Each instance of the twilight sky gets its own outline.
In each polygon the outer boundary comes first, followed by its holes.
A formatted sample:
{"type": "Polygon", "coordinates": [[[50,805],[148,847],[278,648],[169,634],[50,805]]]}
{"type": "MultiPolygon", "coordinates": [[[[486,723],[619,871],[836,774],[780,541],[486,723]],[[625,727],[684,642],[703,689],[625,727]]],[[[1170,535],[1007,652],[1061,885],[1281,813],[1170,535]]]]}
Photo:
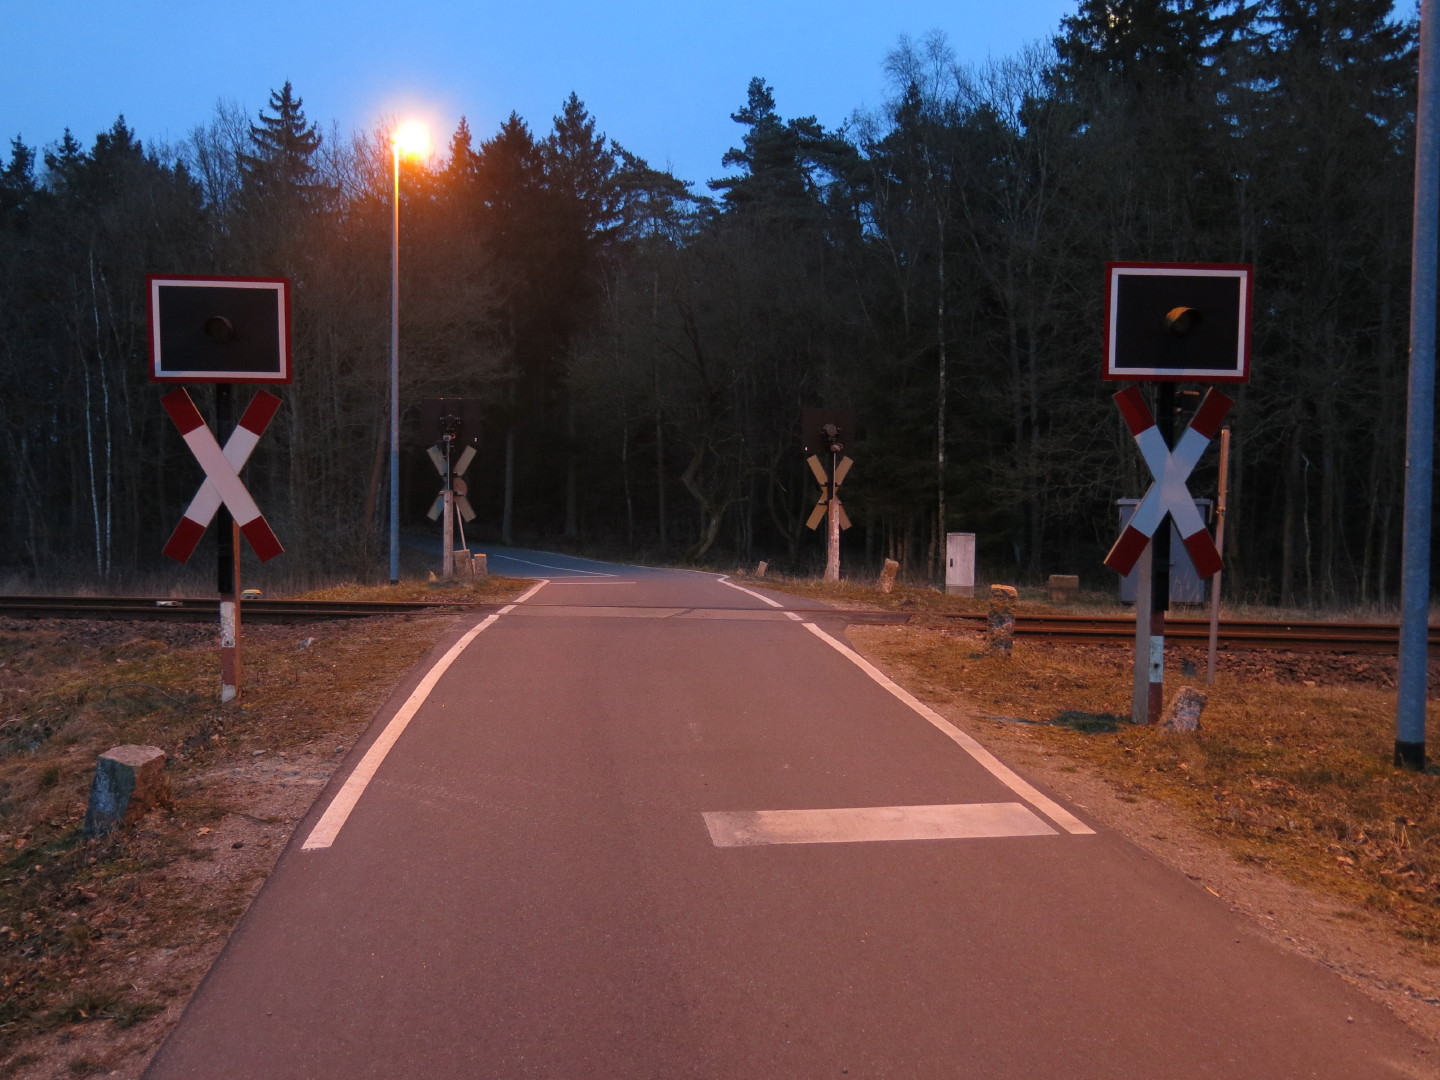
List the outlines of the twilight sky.
{"type": "Polygon", "coordinates": [[[67,126],[85,148],[121,114],[145,143],[175,141],[212,117],[218,100],[233,101],[253,117],[287,78],[302,98],[307,116],[327,133],[337,123],[342,134],[373,128],[383,117],[424,116],[442,148],[463,114],[478,140],[488,138],[513,109],[543,138],[566,95],[574,89],[605,132],[633,152],[697,185],[724,172],[719,160],[742,132],[728,117],[744,103],[747,81],[758,74],[773,87],[782,117],[814,115],[829,128],[843,123],[856,108],[878,106],[887,93],[882,60],[903,34],[918,40],[934,28],[945,32],[960,60],[977,63],[1010,55],[1053,34],[1077,0],[900,0],[733,0],[716,6],[657,0],[495,2],[491,0],[414,0],[410,4],[324,0],[216,3],[198,0],[0,0],[5,59],[0,68],[0,149],[8,160],[10,140],[20,135],[30,147],[54,144],[67,126]]]}

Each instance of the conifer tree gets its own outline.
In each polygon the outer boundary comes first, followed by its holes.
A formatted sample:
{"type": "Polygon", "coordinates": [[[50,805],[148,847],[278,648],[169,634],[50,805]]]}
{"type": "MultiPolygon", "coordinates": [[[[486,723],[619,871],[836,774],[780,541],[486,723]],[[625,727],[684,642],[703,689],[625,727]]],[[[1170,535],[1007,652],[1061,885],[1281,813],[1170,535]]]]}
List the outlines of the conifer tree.
{"type": "Polygon", "coordinates": [[[746,104],[730,117],[746,128],[741,147],[730,148],[722,159],[723,166],[743,168],[743,174],[709,180],[709,188],[721,193],[727,209],[750,212],[772,223],[814,221],[820,214],[826,197],[851,180],[858,157],[852,144],[842,137],[825,131],[813,115],[785,121],[778,114],[772,88],[757,76],[748,84],[746,104]]]}
{"type": "Polygon", "coordinates": [[[260,113],[258,124],[251,124],[249,131],[251,150],[238,153],[238,165],[241,176],[240,205],[243,216],[266,219],[281,231],[293,227],[298,219],[321,207],[332,192],[321,180],[315,158],[323,140],[315,125],[307,121],[303,109],[303,100],[294,94],[292,85],[287,79],[280,91],[272,91],[269,100],[270,113],[260,113]]]}

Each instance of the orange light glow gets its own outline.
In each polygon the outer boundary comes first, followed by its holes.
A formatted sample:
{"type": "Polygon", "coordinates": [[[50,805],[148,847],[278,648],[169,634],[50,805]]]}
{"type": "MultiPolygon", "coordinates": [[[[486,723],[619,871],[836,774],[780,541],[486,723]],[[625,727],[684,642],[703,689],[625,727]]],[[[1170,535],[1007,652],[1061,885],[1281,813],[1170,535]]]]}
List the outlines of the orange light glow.
{"type": "Polygon", "coordinates": [[[392,139],[397,151],[401,156],[414,159],[428,157],[433,149],[429,131],[425,125],[417,121],[408,121],[395,130],[392,139]]]}

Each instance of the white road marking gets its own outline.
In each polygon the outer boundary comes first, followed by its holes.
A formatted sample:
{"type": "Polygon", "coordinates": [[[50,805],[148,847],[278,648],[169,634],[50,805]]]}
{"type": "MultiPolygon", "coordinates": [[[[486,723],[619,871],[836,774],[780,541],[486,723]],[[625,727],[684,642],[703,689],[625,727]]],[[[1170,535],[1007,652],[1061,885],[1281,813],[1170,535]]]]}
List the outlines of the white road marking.
{"type": "MultiPolygon", "coordinates": [[[[722,575],[718,579],[720,583],[737,590],[759,600],[773,608],[782,608],[783,604],[775,601],[759,593],[743,587],[732,582],[727,577],[722,575]]],[[[793,621],[803,622],[803,618],[796,613],[786,611],[785,615],[793,621]]]]}
{"type": "Polygon", "coordinates": [[[714,621],[737,620],[742,621],[777,620],[782,613],[763,609],[719,609],[676,607],[583,606],[554,603],[525,605],[523,614],[529,617],[594,618],[611,618],[665,620],[709,620],[714,621]]]}
{"type": "Polygon", "coordinates": [[[523,614],[528,617],[597,618],[668,619],[684,614],[690,609],[680,607],[660,608],[582,606],[549,603],[526,606],[523,614]]]}
{"type": "Polygon", "coordinates": [[[497,561],[509,561],[567,573],[580,574],[596,577],[615,578],[616,574],[584,570],[573,567],[556,566],[519,558],[514,556],[497,554],[495,557],[497,561]]]}
{"type": "Polygon", "coordinates": [[[812,623],[804,623],[805,628],[852,662],[892,695],[928,721],[963,749],[983,767],[1018,795],[1071,834],[1093,834],[1093,830],[1020,777],[973,738],[956,727],[935,711],[918,700],[848,646],[830,636],[812,623]]]}
{"type": "Polygon", "coordinates": [[[302,845],[301,851],[319,850],[330,847],[390,750],[448,669],[473,640],[502,616],[512,611],[550,582],[542,580],[519,597],[513,604],[507,605],[464,634],[425,675],[415,689],[387,723],[384,729],[346,780],[302,845]]]}
{"type": "Polygon", "coordinates": [[[715,847],[741,847],[762,845],[982,838],[1057,835],[1055,830],[1020,802],[769,811],[707,812],[703,816],[715,847]]]}

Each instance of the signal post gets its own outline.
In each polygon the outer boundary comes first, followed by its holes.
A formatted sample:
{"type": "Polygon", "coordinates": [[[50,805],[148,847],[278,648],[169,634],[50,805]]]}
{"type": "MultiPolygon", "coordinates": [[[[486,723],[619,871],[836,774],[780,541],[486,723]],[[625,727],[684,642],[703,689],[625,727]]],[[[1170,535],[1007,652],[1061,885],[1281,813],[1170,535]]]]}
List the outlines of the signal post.
{"type": "Polygon", "coordinates": [[[1235,383],[1248,381],[1253,283],[1251,266],[1229,264],[1112,263],[1107,264],[1104,379],[1155,384],[1153,413],[1140,386],[1131,386],[1113,396],[1152,476],[1152,483],[1103,562],[1112,569],[1127,575],[1147,554],[1150,571],[1137,596],[1134,722],[1158,723],[1163,707],[1165,617],[1170,604],[1171,523],[1203,579],[1220,572],[1224,563],[1188,490],[1187,480],[1233,402],[1212,385],[1178,442],[1174,436],[1175,388],[1178,382],[1235,383]],[[1148,592],[1148,611],[1141,601],[1148,592]]]}

